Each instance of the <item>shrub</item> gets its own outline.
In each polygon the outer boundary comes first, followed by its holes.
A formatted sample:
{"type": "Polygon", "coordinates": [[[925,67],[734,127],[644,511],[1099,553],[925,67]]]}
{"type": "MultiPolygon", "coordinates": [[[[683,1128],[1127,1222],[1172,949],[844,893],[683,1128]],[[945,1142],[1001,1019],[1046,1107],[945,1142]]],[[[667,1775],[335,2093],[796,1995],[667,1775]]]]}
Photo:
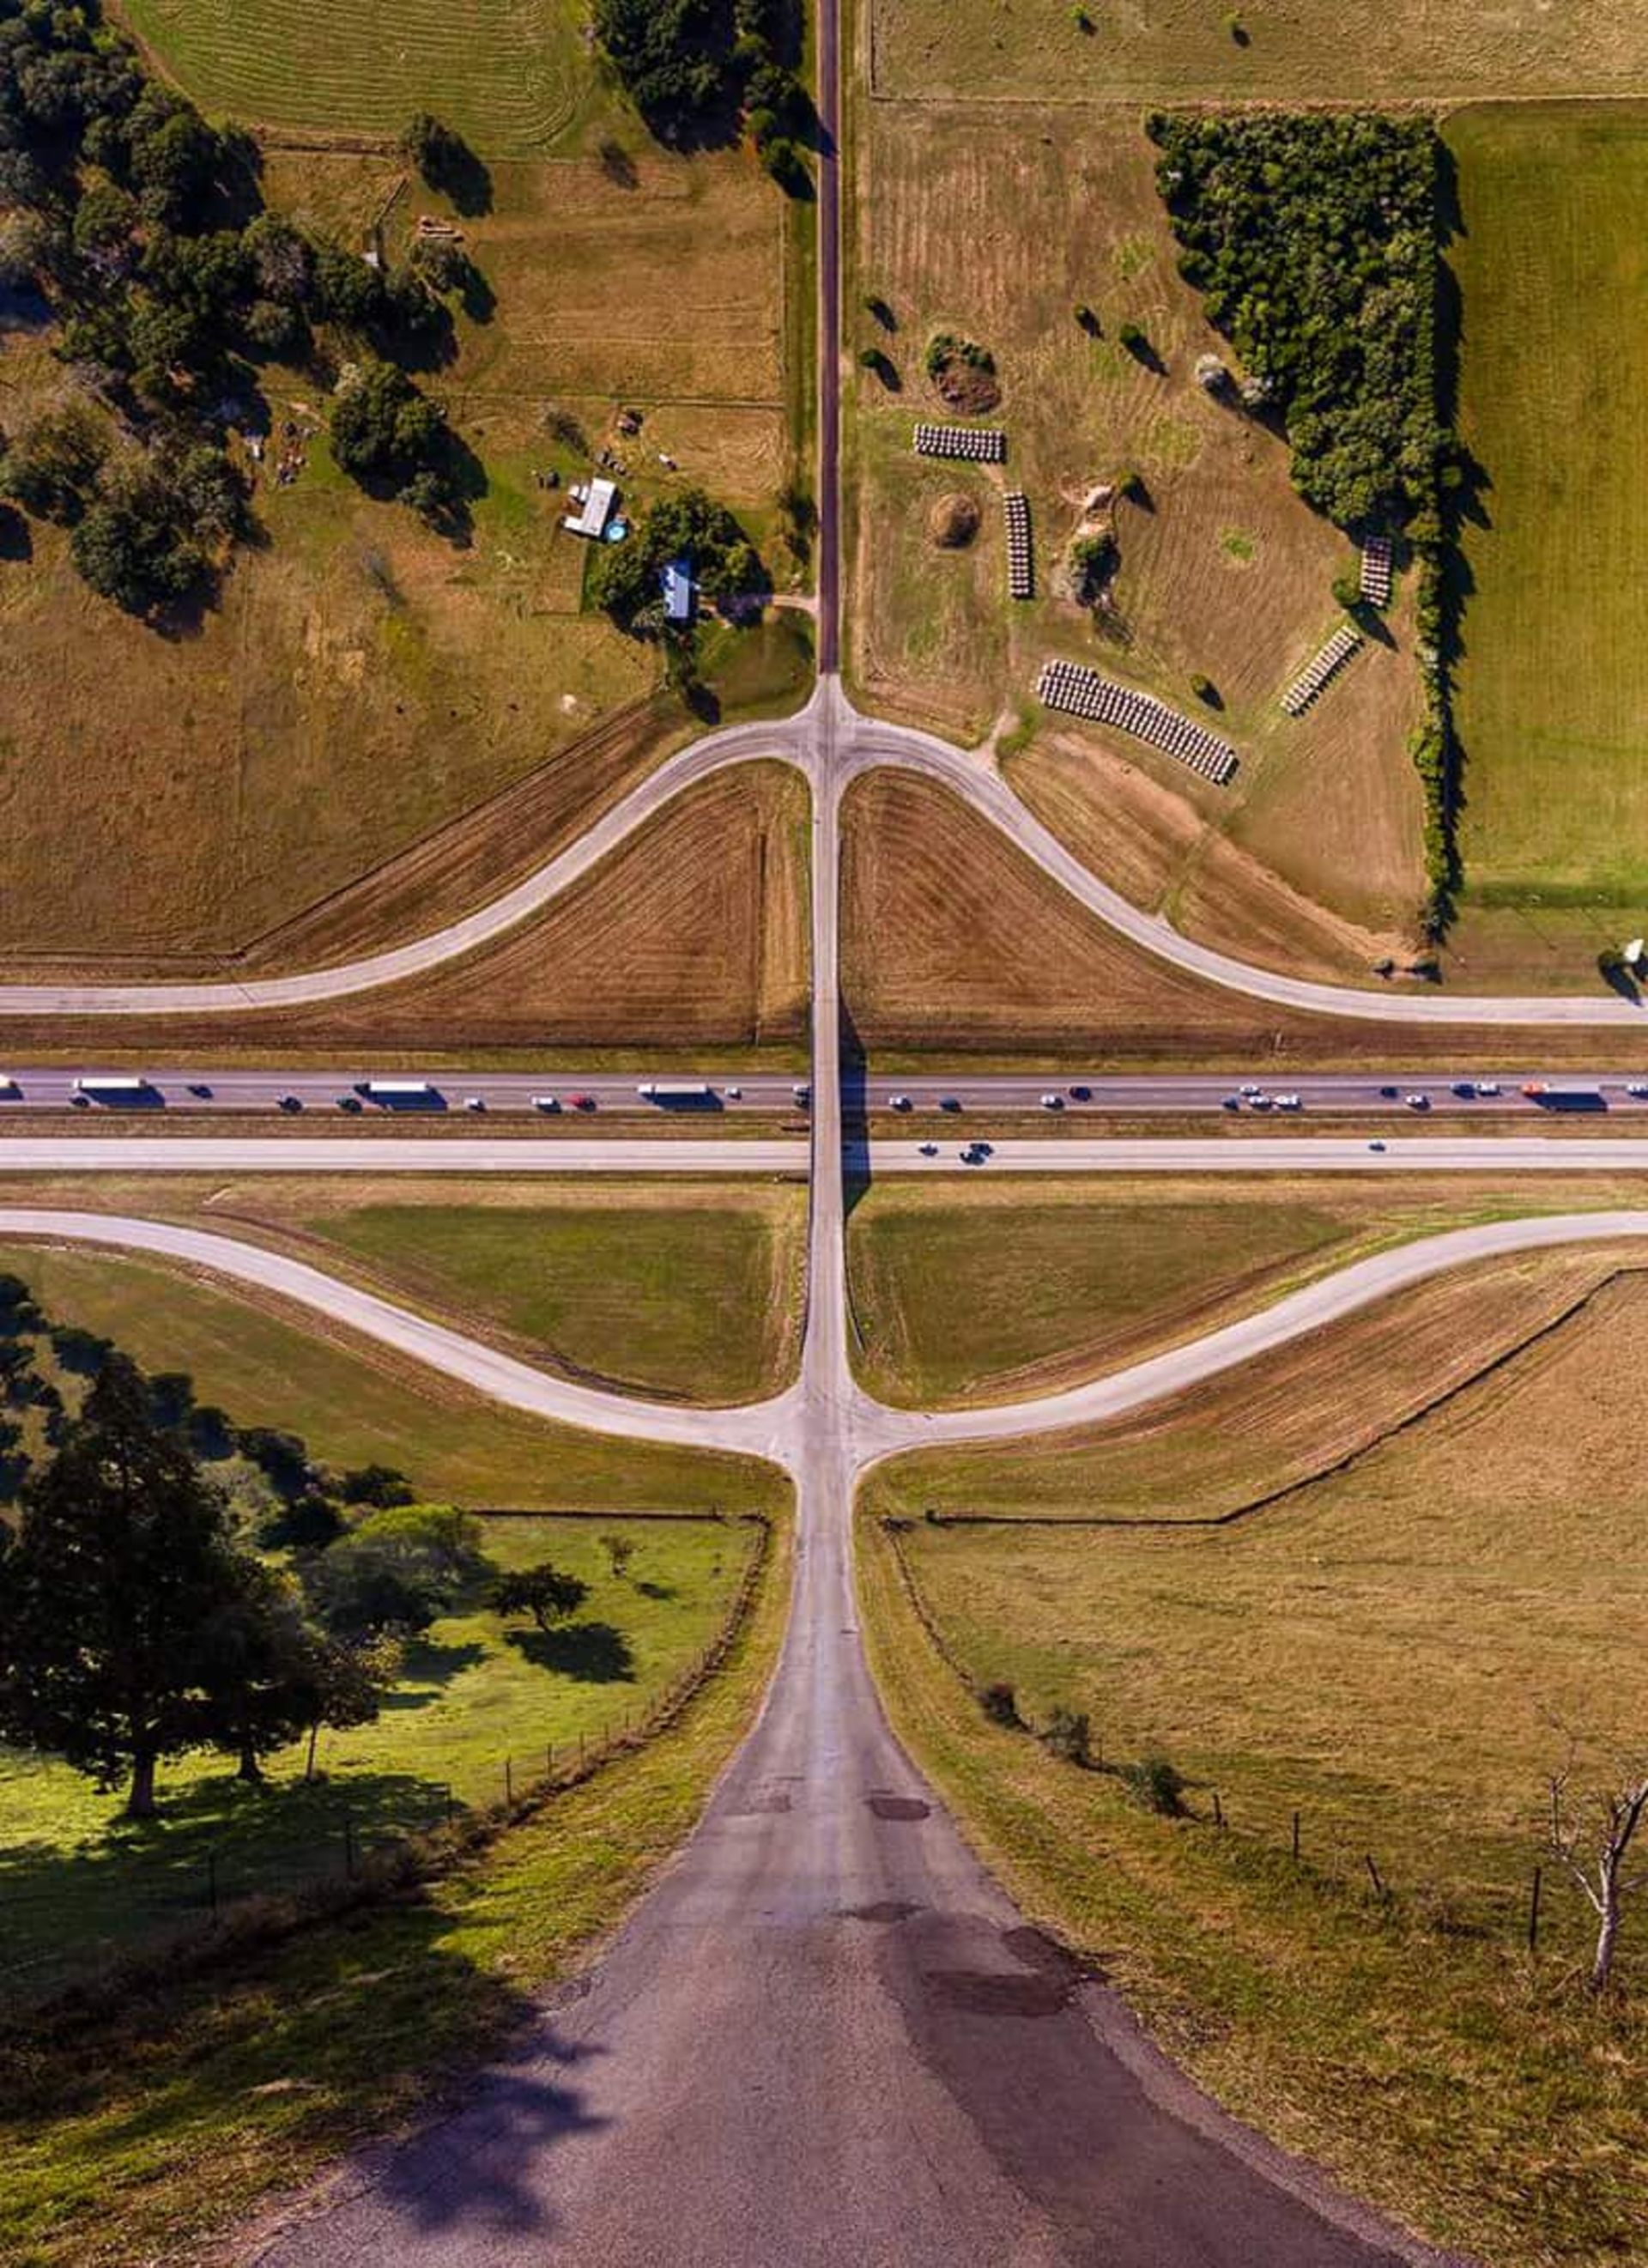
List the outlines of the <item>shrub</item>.
{"type": "Polygon", "coordinates": [[[986,1683],[979,1691],[979,1704],[985,1716],[994,1723],[1009,1727],[1018,1727],[1022,1722],[1018,1708],[1015,1690],[1010,1682],[998,1680],[986,1683]]]}
{"type": "Polygon", "coordinates": [[[1131,1792],[1146,1808],[1159,1815],[1176,1818],[1185,1815],[1184,1794],[1188,1783],[1175,1766],[1168,1759],[1155,1756],[1123,1767],[1122,1776],[1131,1792]]]}
{"type": "Polygon", "coordinates": [[[1191,689],[1197,699],[1209,705],[1217,704],[1218,698],[1218,690],[1212,680],[1204,674],[1196,673],[1190,679],[1191,689]]]}
{"type": "Polygon", "coordinates": [[[1332,594],[1335,603],[1348,613],[1354,612],[1361,603],[1360,577],[1346,571],[1335,577],[1331,585],[1332,594]]]}
{"type": "Polygon", "coordinates": [[[1061,1705],[1053,1708],[1042,1736],[1045,1744],[1053,1754],[1061,1759],[1085,1768],[1091,1763],[1091,1737],[1089,1715],[1084,1712],[1075,1712],[1061,1705]]]}

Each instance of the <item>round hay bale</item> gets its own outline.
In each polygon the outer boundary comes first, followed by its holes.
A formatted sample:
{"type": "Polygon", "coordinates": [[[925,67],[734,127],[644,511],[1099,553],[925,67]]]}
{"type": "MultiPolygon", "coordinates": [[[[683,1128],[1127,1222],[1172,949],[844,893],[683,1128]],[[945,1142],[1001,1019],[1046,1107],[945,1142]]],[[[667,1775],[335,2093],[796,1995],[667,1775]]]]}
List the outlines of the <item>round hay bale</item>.
{"type": "Polygon", "coordinates": [[[981,522],[980,506],[973,497],[960,493],[950,493],[937,500],[929,515],[930,533],[937,548],[956,549],[968,547],[976,536],[981,522]]]}

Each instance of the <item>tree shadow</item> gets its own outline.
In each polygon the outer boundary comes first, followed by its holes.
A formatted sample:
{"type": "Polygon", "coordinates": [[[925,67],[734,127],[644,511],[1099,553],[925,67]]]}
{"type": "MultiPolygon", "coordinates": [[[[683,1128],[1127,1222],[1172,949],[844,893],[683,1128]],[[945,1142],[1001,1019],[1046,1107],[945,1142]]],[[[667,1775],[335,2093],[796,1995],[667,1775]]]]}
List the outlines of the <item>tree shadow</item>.
{"type": "Polygon", "coordinates": [[[442,1697],[440,1689],[485,1659],[487,1648],[478,1642],[446,1643],[422,1638],[410,1640],[404,1653],[401,1683],[382,1698],[381,1706],[386,1712],[417,1709],[442,1697]],[[408,1691],[408,1684],[422,1689],[408,1691]]]}
{"type": "Polygon", "coordinates": [[[13,504],[0,503],[0,562],[11,563],[26,563],[33,558],[33,547],[31,531],[26,518],[13,504]]]}
{"type": "Polygon", "coordinates": [[[477,217],[491,211],[494,201],[492,174],[482,158],[449,129],[438,166],[435,171],[432,184],[445,194],[462,217],[477,217]]]}
{"type": "Polygon", "coordinates": [[[640,180],[639,171],[629,151],[614,137],[609,136],[601,142],[599,148],[599,158],[603,176],[614,186],[629,191],[637,189],[640,180]]]}
{"type": "Polygon", "coordinates": [[[638,1594],[658,1601],[666,1601],[674,1599],[681,1595],[679,1586],[647,1579],[640,1579],[632,1586],[638,1594]]]}
{"type": "Polygon", "coordinates": [[[626,1636],[614,1626],[601,1620],[568,1624],[548,1630],[511,1630],[507,1634],[510,1642],[533,1665],[582,1683],[602,1683],[633,1681],[636,1672],[633,1654],[626,1636]]]}

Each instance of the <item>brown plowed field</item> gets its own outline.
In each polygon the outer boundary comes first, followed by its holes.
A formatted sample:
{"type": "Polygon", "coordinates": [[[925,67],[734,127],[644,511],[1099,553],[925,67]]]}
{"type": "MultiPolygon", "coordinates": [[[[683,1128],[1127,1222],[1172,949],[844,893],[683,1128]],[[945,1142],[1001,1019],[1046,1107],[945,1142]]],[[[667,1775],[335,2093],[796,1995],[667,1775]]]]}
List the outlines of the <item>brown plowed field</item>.
{"type": "Polygon", "coordinates": [[[843,806],[843,989],[858,1042],[870,1054],[939,1053],[1078,1060],[1085,1065],[1263,1064],[1490,1065],[1596,1061],[1608,1049],[1594,1034],[1539,1030],[1516,1047],[1500,1032],[1389,1026],[1282,1011],[1187,976],[1122,941],[945,790],[890,770],[855,782],[843,806]]]}
{"type": "MultiPolygon", "coordinates": [[[[520,1048],[795,1044],[806,1029],[806,789],[776,765],[740,767],[685,793],[542,914],[495,944],[416,980],[301,1011],[250,1012],[229,1024],[221,1017],[136,1020],[119,1027],[122,1048],[520,1048]]],[[[107,1021],[64,1020],[8,1026],[13,1046],[92,1050],[111,1042],[107,1021]]]]}

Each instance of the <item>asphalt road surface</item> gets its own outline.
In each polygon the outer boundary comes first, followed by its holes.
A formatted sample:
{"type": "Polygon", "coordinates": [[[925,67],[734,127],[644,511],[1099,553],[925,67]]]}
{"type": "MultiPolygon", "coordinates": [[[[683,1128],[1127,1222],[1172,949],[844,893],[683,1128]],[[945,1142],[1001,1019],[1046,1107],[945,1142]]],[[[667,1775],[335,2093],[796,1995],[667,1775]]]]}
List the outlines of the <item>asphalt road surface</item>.
{"type": "MultiPolygon", "coordinates": [[[[246,1112],[348,1114],[378,1123],[411,1117],[623,1116],[648,1119],[792,1117],[807,1107],[811,1083],[793,1074],[694,1071],[428,1071],[414,1059],[391,1071],[364,1071],[348,1065],[297,1069],[195,1066],[110,1070],[94,1064],[18,1065],[0,1072],[0,1130],[11,1116],[73,1108],[99,1119],[124,1115],[213,1116],[246,1112]],[[372,1091],[384,1082],[426,1090],[397,1097],[372,1091]],[[109,1087],[108,1078],[140,1082],[138,1091],[109,1087]]],[[[1648,1079],[1633,1069],[1580,1074],[1599,1097],[1590,1108],[1565,1107],[1548,1093],[1577,1084],[1573,1072],[1536,1071],[1490,1076],[1388,1070],[1341,1074],[1299,1071],[1257,1079],[1248,1073],[983,1072],[960,1065],[871,1079],[855,1101],[872,1114],[1056,1115],[1067,1118],[1214,1114],[1254,1119],[1302,1113],[1406,1116],[1417,1106],[1428,1114],[1577,1119],[1614,1114],[1648,1122],[1648,1079]]]]}

